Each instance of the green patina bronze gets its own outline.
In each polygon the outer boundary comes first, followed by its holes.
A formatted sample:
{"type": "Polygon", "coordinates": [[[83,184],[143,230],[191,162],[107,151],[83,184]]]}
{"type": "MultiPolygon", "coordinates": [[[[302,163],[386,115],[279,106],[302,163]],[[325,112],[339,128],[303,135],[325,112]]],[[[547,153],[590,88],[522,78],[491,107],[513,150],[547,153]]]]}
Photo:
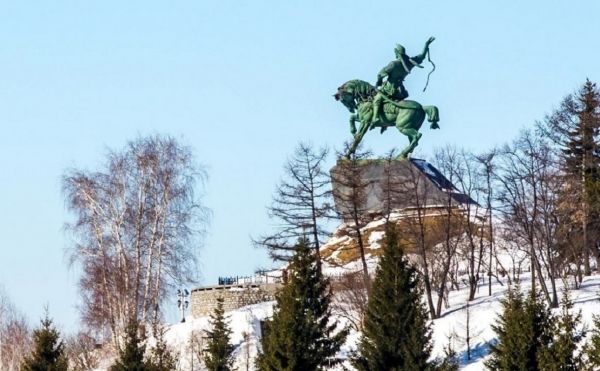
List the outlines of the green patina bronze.
{"type": "Polygon", "coordinates": [[[397,45],[395,49],[396,58],[380,71],[377,77],[376,87],[363,80],[351,80],[340,86],[334,97],[344,105],[352,114],[350,118],[350,130],[355,138],[346,155],[348,158],[355,150],[367,131],[379,127],[382,134],[389,126],[394,126],[409,139],[409,145],[401,151],[399,158],[406,158],[416,147],[422,135],[419,130],[426,117],[431,124],[430,128],[438,129],[439,114],[436,106],[422,106],[418,102],[407,100],[408,94],[403,84],[405,78],[415,66],[422,68],[421,64],[429,53],[429,46],[434,40],[433,36],[426,41],[422,54],[412,57],[407,56],[404,47],[397,45]],[[356,129],[356,122],[360,122],[360,128],[356,129]]]}

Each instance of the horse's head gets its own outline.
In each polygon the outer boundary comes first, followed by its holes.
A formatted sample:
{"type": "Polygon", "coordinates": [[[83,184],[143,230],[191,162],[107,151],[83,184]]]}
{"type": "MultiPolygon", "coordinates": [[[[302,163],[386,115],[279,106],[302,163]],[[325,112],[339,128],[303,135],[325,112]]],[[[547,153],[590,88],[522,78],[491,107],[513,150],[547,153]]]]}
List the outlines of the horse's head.
{"type": "Polygon", "coordinates": [[[341,102],[351,113],[354,113],[357,107],[356,106],[355,98],[353,92],[347,88],[345,84],[338,88],[337,92],[333,96],[336,100],[341,102]]]}

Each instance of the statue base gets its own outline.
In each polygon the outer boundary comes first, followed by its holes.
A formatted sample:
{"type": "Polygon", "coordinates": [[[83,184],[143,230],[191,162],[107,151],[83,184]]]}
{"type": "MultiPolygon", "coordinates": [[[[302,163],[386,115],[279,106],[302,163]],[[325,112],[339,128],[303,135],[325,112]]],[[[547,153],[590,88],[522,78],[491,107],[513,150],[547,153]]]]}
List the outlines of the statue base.
{"type": "Polygon", "coordinates": [[[474,202],[470,197],[459,192],[455,186],[431,164],[421,159],[410,158],[390,161],[377,159],[356,161],[348,160],[338,160],[337,164],[330,170],[331,179],[336,211],[341,215],[344,222],[353,221],[355,214],[359,214],[363,218],[374,220],[394,212],[399,212],[419,208],[427,208],[458,207],[462,204],[474,202]]]}

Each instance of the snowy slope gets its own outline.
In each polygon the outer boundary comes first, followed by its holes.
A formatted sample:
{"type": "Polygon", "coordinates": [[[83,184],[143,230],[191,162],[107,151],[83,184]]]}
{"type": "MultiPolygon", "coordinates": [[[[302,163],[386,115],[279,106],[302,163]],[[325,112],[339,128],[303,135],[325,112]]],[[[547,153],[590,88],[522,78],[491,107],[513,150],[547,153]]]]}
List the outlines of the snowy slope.
{"type": "MultiPolygon", "coordinates": [[[[257,345],[259,341],[260,331],[260,321],[271,316],[274,302],[263,303],[244,307],[226,314],[232,333],[231,340],[235,347],[236,367],[240,370],[254,369],[253,363],[257,353],[257,345]],[[249,357],[250,361],[246,361],[249,357]]],[[[191,318],[186,321],[188,322],[172,325],[168,330],[165,337],[167,342],[176,352],[180,354],[180,370],[191,370],[192,361],[194,364],[194,370],[203,370],[199,367],[197,358],[192,359],[192,354],[197,352],[198,344],[194,345],[194,350],[190,344],[193,336],[197,339],[202,338],[202,332],[209,327],[209,317],[202,317],[200,318],[191,318]]]]}
{"type": "MultiPolygon", "coordinates": [[[[466,317],[465,304],[468,293],[465,289],[450,292],[450,305],[441,318],[433,321],[434,356],[442,356],[452,334],[455,334],[451,344],[460,356],[461,370],[484,370],[483,363],[488,351],[488,343],[496,338],[491,328],[500,309],[499,301],[506,292],[506,281],[501,284],[497,282],[493,286],[493,296],[487,296],[487,285],[481,286],[476,299],[470,304],[471,322],[471,332],[476,335],[472,343],[472,358],[469,362],[466,358],[466,347],[459,339],[464,329],[466,317]]],[[[273,302],[249,306],[228,313],[229,322],[233,331],[232,340],[236,347],[236,365],[239,370],[253,370],[253,359],[256,355],[261,320],[271,315],[273,302]],[[243,338],[243,332],[248,334],[245,342],[243,338]]],[[[190,319],[188,322],[171,326],[166,335],[167,341],[181,355],[181,370],[190,370],[191,351],[189,339],[193,333],[201,333],[208,325],[208,318],[190,319]]],[[[577,311],[581,310],[584,322],[589,329],[592,325],[592,316],[600,313],[598,294],[600,290],[600,274],[586,278],[581,290],[573,290],[571,294],[577,311]]],[[[353,332],[349,337],[346,345],[341,353],[347,356],[355,347],[360,334],[353,332]]],[[[529,274],[521,275],[523,289],[528,290],[530,286],[529,274]]],[[[194,370],[203,370],[194,358],[194,370]]]]}

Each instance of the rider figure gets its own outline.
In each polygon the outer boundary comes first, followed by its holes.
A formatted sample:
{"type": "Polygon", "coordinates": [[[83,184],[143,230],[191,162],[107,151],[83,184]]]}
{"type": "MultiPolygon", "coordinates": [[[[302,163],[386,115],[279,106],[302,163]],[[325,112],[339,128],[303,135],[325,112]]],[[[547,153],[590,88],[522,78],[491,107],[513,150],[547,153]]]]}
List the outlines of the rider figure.
{"type": "MultiPolygon", "coordinates": [[[[422,68],[421,64],[426,57],[429,50],[429,46],[436,38],[430,37],[426,42],[422,53],[413,57],[406,56],[405,49],[402,45],[397,44],[395,50],[396,60],[391,62],[378,73],[376,85],[379,89],[373,100],[373,113],[371,121],[371,125],[380,120],[380,112],[384,98],[397,102],[408,98],[408,93],[403,84],[405,78],[415,66],[422,68]],[[386,78],[385,82],[382,80],[386,78]]],[[[385,129],[385,126],[382,126],[382,133],[385,129]]]]}

